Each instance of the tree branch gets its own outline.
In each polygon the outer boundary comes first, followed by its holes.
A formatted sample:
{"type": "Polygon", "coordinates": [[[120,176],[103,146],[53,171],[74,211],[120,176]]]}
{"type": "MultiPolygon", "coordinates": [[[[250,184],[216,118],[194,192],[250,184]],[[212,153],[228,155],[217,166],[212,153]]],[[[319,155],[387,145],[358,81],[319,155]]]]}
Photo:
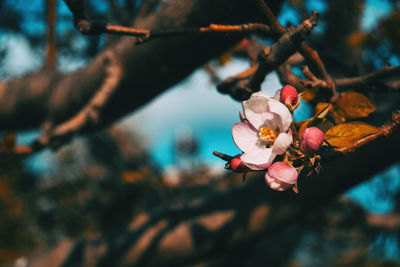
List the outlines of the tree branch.
{"type": "Polygon", "coordinates": [[[224,25],[212,24],[208,27],[192,28],[180,29],[158,30],[141,29],[132,27],[94,22],[89,21],[85,19],[83,8],[83,4],[70,0],[65,0],[74,16],[74,24],[81,33],[90,35],[109,34],[117,35],[138,37],[138,43],[143,43],[155,38],[184,35],[203,34],[217,33],[222,34],[234,33],[238,34],[251,33],[257,33],[267,35],[271,33],[269,26],[258,23],[251,23],[239,25],[224,25]]]}
{"type": "Polygon", "coordinates": [[[367,220],[368,225],[374,227],[378,228],[382,228],[389,231],[398,231],[400,228],[400,214],[396,213],[393,213],[385,215],[370,214],[368,215],[367,220]]]}
{"type": "Polygon", "coordinates": [[[381,171],[400,159],[397,151],[400,144],[400,132],[398,131],[387,138],[380,138],[343,157],[324,166],[320,175],[313,175],[299,182],[300,194],[296,195],[291,192],[276,192],[265,188],[264,176],[255,174],[251,176],[245,184],[214,195],[204,194],[203,198],[187,205],[183,203],[179,206],[158,208],[138,214],[133,219],[128,229],[116,233],[111,237],[97,240],[93,242],[80,242],[70,249],[68,255],[63,258],[64,266],[71,266],[78,265],[85,266],[90,262],[97,266],[134,266],[150,265],[175,266],[181,264],[193,263],[198,259],[224,253],[239,246],[245,246],[289,225],[328,203],[349,188],[367,179],[377,172],[381,171]]]}
{"type": "Polygon", "coordinates": [[[249,24],[235,25],[224,25],[212,24],[208,27],[195,28],[189,29],[181,29],[161,31],[149,31],[147,35],[143,38],[139,38],[138,42],[141,43],[148,41],[155,38],[166,37],[171,36],[201,34],[211,34],[209,33],[217,34],[215,33],[224,34],[235,34],[256,33],[263,35],[267,35],[271,33],[270,27],[266,25],[258,23],[247,23],[249,24]]]}
{"type": "Polygon", "coordinates": [[[57,148],[69,140],[72,135],[86,128],[94,128],[99,125],[101,120],[100,115],[101,110],[103,109],[117,89],[123,75],[123,69],[121,63],[115,58],[113,53],[110,50],[107,54],[106,63],[108,65],[105,70],[106,77],[98,91],[94,95],[87,105],[77,114],[69,120],[64,122],[52,129],[48,129],[43,136],[36,140],[33,145],[33,151],[36,152],[50,145],[53,148],[57,148]]]}
{"type": "MultiPolygon", "coordinates": [[[[332,101],[335,102],[339,95],[336,90],[335,85],[332,80],[331,76],[328,74],[324,65],[317,52],[310,47],[306,43],[302,42],[299,52],[303,55],[307,62],[309,64],[318,71],[318,72],[329,85],[332,92],[332,101]]],[[[275,29],[282,34],[285,34],[287,30],[286,28],[282,26],[264,0],[256,0],[259,9],[273,29],[275,29]]]]}
{"type": "Polygon", "coordinates": [[[400,66],[387,66],[380,69],[358,77],[348,78],[337,79],[336,78],[335,83],[337,87],[342,89],[354,87],[361,87],[363,86],[370,87],[370,85],[387,78],[395,76],[400,76],[400,66]]]}
{"type": "Polygon", "coordinates": [[[314,12],[312,16],[294,29],[287,32],[271,47],[265,47],[261,54],[259,56],[258,64],[243,72],[233,77],[227,79],[217,87],[219,92],[231,95],[235,99],[241,101],[248,99],[252,93],[260,90],[260,86],[266,75],[288,59],[292,55],[296,52],[305,37],[311,32],[313,27],[316,26],[318,18],[318,13],[314,12]]]}
{"type": "Polygon", "coordinates": [[[55,68],[56,64],[56,45],[55,34],[56,12],[56,1],[54,0],[46,0],[47,20],[47,52],[45,64],[45,68],[51,69],[55,68]]]}
{"type": "MultiPolygon", "coordinates": [[[[17,79],[0,82],[0,128],[12,130],[38,127],[48,120],[53,125],[57,125],[70,119],[86,106],[104,82],[104,77],[107,71],[107,54],[110,50],[123,67],[123,76],[117,88],[110,99],[100,113],[102,119],[99,126],[104,126],[146,103],[165,90],[188,75],[196,68],[224,51],[242,39],[240,35],[233,35],[211,34],[206,37],[198,35],[184,36],[177,36],[173,38],[156,39],[139,47],[134,45],[131,38],[126,37],[115,43],[97,56],[88,66],[75,72],[64,75],[53,71],[42,70],[17,79]]],[[[233,25],[242,24],[250,20],[254,11],[245,3],[238,0],[217,2],[209,0],[195,1],[172,0],[161,4],[157,11],[146,17],[135,21],[138,29],[168,29],[199,28],[212,22],[219,24],[229,24],[233,25]],[[229,7],[229,13],[226,8],[229,7]]],[[[84,17],[81,9],[77,8],[74,13],[75,20],[84,17]]],[[[68,1],[74,4],[78,6],[82,6],[82,1],[68,1]]]]}

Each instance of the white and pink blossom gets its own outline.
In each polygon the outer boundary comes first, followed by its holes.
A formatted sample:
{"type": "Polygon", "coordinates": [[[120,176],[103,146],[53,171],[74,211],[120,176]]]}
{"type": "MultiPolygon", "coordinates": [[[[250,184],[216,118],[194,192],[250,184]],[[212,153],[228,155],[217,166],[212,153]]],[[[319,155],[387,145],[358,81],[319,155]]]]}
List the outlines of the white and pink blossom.
{"type": "Polygon", "coordinates": [[[294,185],[297,182],[298,176],[296,169],[286,163],[282,162],[275,162],[269,167],[267,172],[265,175],[265,180],[271,189],[279,191],[283,191],[288,189],[294,185]]]}
{"type": "Polygon", "coordinates": [[[244,120],[234,125],[232,129],[232,133],[233,139],[238,148],[243,151],[241,158],[242,162],[251,169],[256,170],[262,170],[269,167],[277,155],[284,154],[294,140],[289,128],[293,120],[292,115],[286,106],[280,102],[260,92],[252,94],[249,100],[242,102],[244,114],[244,120]]]}

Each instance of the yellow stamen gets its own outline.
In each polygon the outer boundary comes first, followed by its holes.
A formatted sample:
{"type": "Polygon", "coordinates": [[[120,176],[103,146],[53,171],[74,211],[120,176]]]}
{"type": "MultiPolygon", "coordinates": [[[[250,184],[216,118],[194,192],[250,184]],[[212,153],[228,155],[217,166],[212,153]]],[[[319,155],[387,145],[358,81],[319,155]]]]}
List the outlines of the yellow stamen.
{"type": "Polygon", "coordinates": [[[264,141],[269,143],[272,144],[274,143],[278,135],[273,129],[266,127],[264,127],[260,129],[259,134],[259,138],[264,141]]]}

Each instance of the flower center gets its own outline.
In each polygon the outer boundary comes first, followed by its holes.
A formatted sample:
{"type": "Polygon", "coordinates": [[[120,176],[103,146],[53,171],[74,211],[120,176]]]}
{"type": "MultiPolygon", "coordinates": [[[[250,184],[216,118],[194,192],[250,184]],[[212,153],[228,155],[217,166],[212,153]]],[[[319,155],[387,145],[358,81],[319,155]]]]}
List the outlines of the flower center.
{"type": "Polygon", "coordinates": [[[269,144],[273,144],[275,141],[278,135],[277,132],[270,128],[266,127],[262,127],[259,132],[258,134],[260,139],[268,143],[269,144]]]}

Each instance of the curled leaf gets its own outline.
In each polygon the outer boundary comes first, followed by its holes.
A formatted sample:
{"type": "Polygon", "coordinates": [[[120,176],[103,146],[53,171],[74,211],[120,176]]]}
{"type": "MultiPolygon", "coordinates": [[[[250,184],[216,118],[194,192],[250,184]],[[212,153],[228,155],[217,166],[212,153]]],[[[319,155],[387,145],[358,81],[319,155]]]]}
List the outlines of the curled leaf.
{"type": "Polygon", "coordinates": [[[305,121],[301,124],[298,133],[299,131],[299,136],[301,136],[302,132],[306,129],[310,127],[319,125],[320,123],[324,121],[326,116],[329,112],[329,111],[333,109],[333,107],[331,104],[327,103],[319,103],[315,108],[315,116],[312,118],[305,121]]]}
{"type": "Polygon", "coordinates": [[[315,111],[316,117],[320,118],[324,118],[329,112],[329,111],[333,110],[333,105],[329,103],[318,103],[315,108],[315,111]]]}
{"type": "Polygon", "coordinates": [[[350,92],[341,95],[338,99],[335,105],[334,113],[335,117],[342,121],[350,120],[354,119],[367,117],[370,114],[375,111],[375,107],[365,95],[358,93],[354,92],[350,92]]]}
{"type": "Polygon", "coordinates": [[[380,131],[380,129],[372,125],[367,124],[362,122],[351,122],[349,123],[345,123],[337,125],[328,130],[325,134],[325,139],[330,145],[338,147],[344,147],[349,146],[353,144],[359,140],[369,135],[374,134],[380,131]]]}
{"type": "Polygon", "coordinates": [[[296,194],[300,194],[299,193],[297,182],[293,185],[292,189],[296,194]]]}
{"type": "Polygon", "coordinates": [[[309,119],[303,122],[303,123],[300,127],[298,133],[300,138],[301,134],[302,136],[303,131],[309,127],[311,127],[310,124],[312,123],[313,119],[312,117],[311,119],[309,119]]]}

